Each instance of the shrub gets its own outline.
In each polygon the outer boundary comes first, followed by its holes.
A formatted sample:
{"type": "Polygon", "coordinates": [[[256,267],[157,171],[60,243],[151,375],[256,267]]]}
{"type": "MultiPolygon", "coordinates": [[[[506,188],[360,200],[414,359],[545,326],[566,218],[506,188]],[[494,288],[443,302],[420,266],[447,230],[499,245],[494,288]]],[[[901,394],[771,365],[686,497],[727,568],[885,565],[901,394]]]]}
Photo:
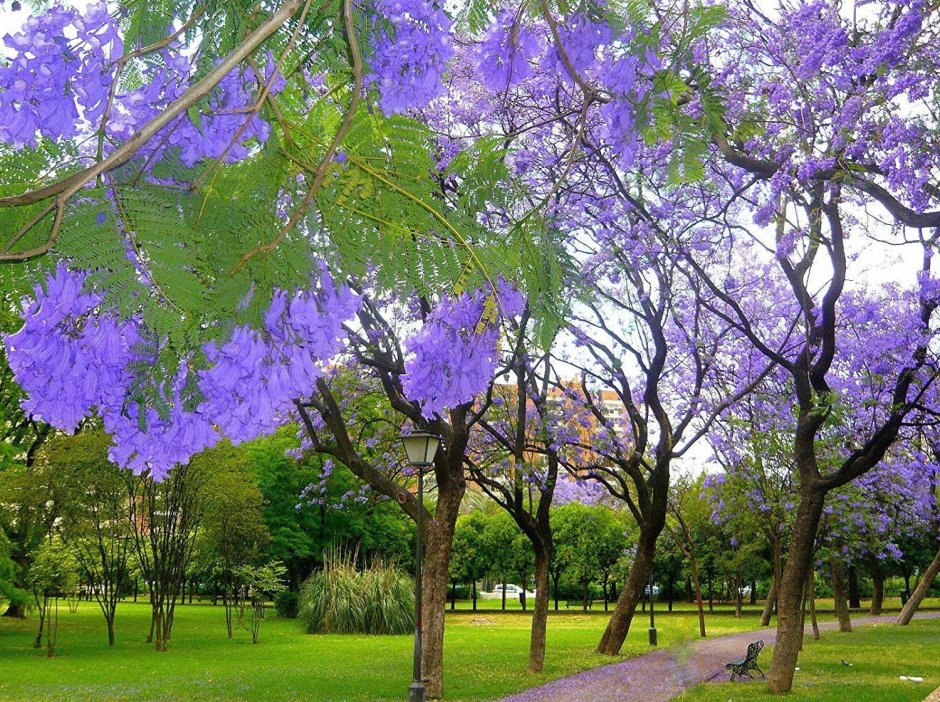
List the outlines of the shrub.
{"type": "Polygon", "coordinates": [[[312,574],[302,585],[299,601],[299,617],[306,633],[337,633],[404,634],[413,629],[415,621],[414,581],[392,563],[376,560],[363,570],[357,569],[355,554],[333,550],[325,556],[323,569],[312,574]]]}
{"type": "Polygon", "coordinates": [[[284,590],[277,594],[275,598],[275,607],[278,617],[285,618],[295,618],[298,616],[299,602],[299,593],[294,591],[284,590]]]}

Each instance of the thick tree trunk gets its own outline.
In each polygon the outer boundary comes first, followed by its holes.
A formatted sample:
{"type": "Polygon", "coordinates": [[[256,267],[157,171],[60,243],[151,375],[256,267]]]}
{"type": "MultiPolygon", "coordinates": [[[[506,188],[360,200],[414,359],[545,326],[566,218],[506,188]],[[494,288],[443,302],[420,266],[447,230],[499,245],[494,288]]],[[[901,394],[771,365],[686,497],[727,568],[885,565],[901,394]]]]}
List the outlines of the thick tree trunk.
{"type": "Polygon", "coordinates": [[[536,590],[534,608],[531,627],[530,650],[528,668],[529,672],[537,673],[543,670],[546,645],[547,620],[549,605],[549,576],[550,550],[541,544],[532,543],[535,548],[535,584],[536,590]]]}
{"type": "Polygon", "coordinates": [[[831,557],[830,562],[832,589],[833,593],[835,614],[839,623],[839,628],[842,633],[850,633],[852,629],[847,597],[844,564],[835,557],[831,557]]]}
{"type": "Polygon", "coordinates": [[[449,489],[439,485],[436,515],[425,528],[425,554],[423,574],[422,623],[423,640],[422,673],[426,686],[426,693],[429,698],[439,698],[443,696],[443,672],[444,632],[446,601],[449,579],[448,572],[455,524],[464,490],[462,483],[459,489],[449,489]]]}
{"type": "Polygon", "coordinates": [[[644,593],[644,588],[648,582],[655,551],[656,540],[660,530],[641,529],[640,537],[637,546],[637,552],[611,618],[596,649],[597,653],[608,655],[618,655],[629,631],[636,608],[644,593]]]}
{"type": "Polygon", "coordinates": [[[791,535],[790,549],[777,594],[778,617],[776,642],[768,675],[768,684],[772,692],[790,692],[802,637],[800,629],[800,608],[803,590],[812,558],[816,535],[824,503],[824,493],[804,484],[801,489],[801,498],[791,535]]]}
{"type": "Polygon", "coordinates": [[[734,587],[735,617],[739,619],[742,617],[742,600],[741,589],[742,583],[740,569],[739,567],[735,574],[734,587]]]}
{"type": "Polygon", "coordinates": [[[869,614],[872,616],[879,616],[882,612],[884,597],[884,573],[880,562],[878,558],[874,556],[869,556],[869,571],[872,579],[873,591],[872,599],[869,614]]]}
{"type": "Polygon", "coordinates": [[[10,604],[2,615],[4,617],[16,618],[21,619],[26,617],[26,609],[25,604],[19,603],[21,604],[10,604]]]}
{"type": "Polygon", "coordinates": [[[909,624],[914,614],[919,607],[937,576],[940,571],[940,551],[939,549],[934,558],[921,578],[919,583],[904,606],[897,620],[898,625],[905,626],[909,624]]]}

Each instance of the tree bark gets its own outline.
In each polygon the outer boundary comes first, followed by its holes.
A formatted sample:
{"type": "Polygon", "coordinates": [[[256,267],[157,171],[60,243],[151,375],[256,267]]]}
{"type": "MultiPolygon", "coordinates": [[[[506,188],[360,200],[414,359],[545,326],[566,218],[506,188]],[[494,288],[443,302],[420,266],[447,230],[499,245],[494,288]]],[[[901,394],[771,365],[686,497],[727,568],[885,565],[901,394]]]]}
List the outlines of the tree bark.
{"type": "Polygon", "coordinates": [[[535,584],[536,590],[534,608],[532,617],[529,660],[528,667],[529,672],[536,673],[543,671],[546,644],[547,620],[549,605],[549,565],[551,557],[549,548],[542,544],[532,543],[535,548],[535,584]]]}
{"type": "Polygon", "coordinates": [[[433,698],[443,697],[444,624],[449,576],[449,565],[455,525],[465,485],[461,482],[458,486],[438,486],[437,511],[425,528],[425,557],[423,574],[422,623],[423,640],[422,671],[428,697],[433,698]]]}
{"type": "Polygon", "coordinates": [[[805,623],[808,604],[809,592],[810,584],[808,578],[805,586],[801,603],[800,622],[801,639],[800,641],[800,651],[803,651],[803,644],[805,637],[805,623]]]}
{"type": "Polygon", "coordinates": [[[768,679],[768,684],[772,692],[786,692],[790,691],[797,661],[802,634],[800,630],[800,608],[803,590],[812,558],[816,534],[824,503],[824,492],[804,483],[801,487],[801,498],[792,530],[790,548],[777,595],[778,619],[776,645],[773,652],[768,679]]]}
{"type": "Polygon", "coordinates": [[[706,634],[705,619],[703,601],[697,561],[694,555],[694,552],[690,552],[690,561],[691,577],[698,613],[700,637],[705,638],[706,634]]]}
{"type": "Polygon", "coordinates": [[[2,616],[5,617],[23,619],[26,615],[26,611],[25,604],[10,604],[5,611],[2,616]]]}
{"type": "Polygon", "coordinates": [[[902,609],[897,621],[898,625],[904,626],[908,625],[919,607],[937,576],[940,571],[940,550],[938,550],[934,558],[921,578],[919,583],[902,609]]]}
{"type": "Polygon", "coordinates": [[[884,597],[884,573],[880,562],[876,556],[869,556],[869,571],[872,579],[873,591],[871,605],[869,613],[872,616],[879,616],[882,612],[884,597]]]}
{"type": "Polygon", "coordinates": [[[820,640],[820,632],[818,624],[816,609],[815,586],[815,572],[811,569],[807,578],[809,593],[809,602],[812,628],[813,630],[814,640],[820,640]]]}
{"type": "Polygon", "coordinates": [[[761,615],[760,624],[763,627],[769,626],[776,602],[777,582],[776,578],[772,580],[770,589],[761,615]]]}
{"type": "Polygon", "coordinates": [[[848,569],[848,596],[850,609],[861,609],[858,569],[853,563],[848,569]]]}
{"type": "Polygon", "coordinates": [[[847,600],[845,570],[843,563],[834,556],[830,558],[831,578],[834,602],[835,614],[839,623],[839,630],[844,633],[850,633],[852,629],[849,609],[847,600]]]}
{"type": "Polygon", "coordinates": [[[642,528],[637,546],[637,552],[611,618],[595,651],[605,655],[618,655],[629,631],[636,608],[644,593],[644,588],[648,582],[655,551],[656,540],[661,530],[646,529],[642,528]]]}

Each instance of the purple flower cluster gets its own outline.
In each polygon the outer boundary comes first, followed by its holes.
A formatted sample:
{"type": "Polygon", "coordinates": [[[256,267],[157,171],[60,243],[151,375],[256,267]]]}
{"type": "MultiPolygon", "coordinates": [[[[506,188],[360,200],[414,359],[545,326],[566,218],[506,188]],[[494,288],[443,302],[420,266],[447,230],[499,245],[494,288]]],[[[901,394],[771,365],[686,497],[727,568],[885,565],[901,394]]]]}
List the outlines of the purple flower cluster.
{"type": "MultiPolygon", "coordinates": [[[[614,37],[613,31],[605,24],[595,22],[583,15],[574,15],[559,30],[560,43],[572,67],[580,78],[584,78],[599,64],[601,48],[611,43],[614,37]]],[[[568,81],[572,80],[557,47],[553,46],[545,56],[546,68],[548,72],[561,76],[568,81]]]]}
{"type": "Polygon", "coordinates": [[[107,405],[98,406],[103,417],[105,429],[113,436],[113,445],[109,452],[109,458],[117,464],[140,473],[149,470],[152,477],[158,480],[166,476],[175,464],[186,464],[191,456],[218,443],[222,438],[213,426],[213,422],[204,415],[184,409],[181,394],[182,386],[186,376],[185,368],[179,375],[171,396],[167,398],[167,406],[162,414],[158,409],[139,402],[129,402],[126,407],[107,405]]]}
{"type": "Polygon", "coordinates": [[[543,51],[539,37],[535,32],[520,21],[516,21],[516,12],[507,10],[499,15],[477,48],[477,69],[485,87],[494,92],[504,91],[531,77],[534,73],[532,63],[543,51]]]}
{"type": "MultiPolygon", "coordinates": [[[[9,64],[0,67],[0,141],[12,145],[36,145],[36,133],[51,140],[72,139],[97,130],[105,113],[114,80],[114,65],[124,52],[118,25],[102,3],[90,5],[83,13],[55,5],[43,13],[29,18],[20,33],[4,37],[4,44],[14,52],[9,64]]],[[[176,119],[141,152],[153,159],[171,148],[179,151],[179,159],[189,167],[203,159],[220,158],[226,162],[240,161],[249,155],[251,142],[265,142],[271,130],[267,122],[251,111],[259,83],[251,70],[243,68],[231,71],[210,94],[202,114],[188,113],[176,119]]],[[[136,89],[116,90],[105,131],[114,142],[125,140],[185,92],[193,75],[194,60],[178,42],[163,49],[150,60],[133,64],[141,77],[136,89]]],[[[264,81],[269,81],[272,95],[283,89],[284,79],[275,73],[274,62],[269,58],[264,81]]]]}
{"type": "Polygon", "coordinates": [[[139,340],[138,324],[133,321],[122,321],[112,314],[95,315],[101,297],[84,290],[87,275],[71,272],[62,263],[46,278],[44,286],[36,285],[34,299],[25,301],[22,311],[24,326],[17,332],[4,338],[10,366],[26,395],[22,404],[25,411],[64,431],[73,431],[95,406],[107,405],[120,407],[130,379],[127,369],[133,347],[139,340]]]}
{"type": "Polygon", "coordinates": [[[211,367],[196,373],[196,387],[191,387],[194,372],[185,359],[171,384],[158,389],[159,399],[144,401],[151,379],[141,376],[141,369],[153,366],[153,341],[137,319],[123,320],[101,306],[102,296],[87,289],[87,273],[69,270],[61,263],[23,308],[24,327],[5,338],[10,367],[25,392],[24,410],[61,430],[72,431],[95,410],[114,439],[110,457],[120,465],[162,477],[172,467],[225,437],[237,443],[277,429],[291,409],[293,399],[308,389],[323,372],[317,364],[335,356],[345,338],[342,323],[356,313],[360,299],[346,287],[336,286],[327,272],[322,269],[318,284],[308,291],[275,294],[260,332],[239,326],[221,347],[209,346],[204,350],[211,367]],[[204,398],[193,410],[185,400],[197,392],[204,398]]]}
{"type": "Polygon", "coordinates": [[[380,97],[378,105],[387,116],[425,107],[444,92],[442,79],[447,63],[455,55],[450,34],[451,20],[438,4],[429,0],[376,0],[375,7],[377,12],[375,54],[371,61],[367,82],[377,87],[380,97]]]}
{"type": "Polygon", "coordinates": [[[217,423],[222,433],[236,443],[252,439],[275,430],[291,410],[299,389],[309,389],[323,373],[316,362],[335,356],[345,337],[342,324],[356,313],[361,299],[345,287],[337,287],[324,269],[317,291],[299,291],[292,296],[277,290],[265,316],[263,332],[244,327],[236,328],[228,342],[220,346],[211,345],[204,349],[212,367],[200,373],[199,387],[206,399],[199,405],[199,413],[217,423]]]}
{"type": "Polygon", "coordinates": [[[444,298],[428,318],[419,332],[404,344],[411,356],[405,363],[406,373],[401,379],[406,395],[421,404],[423,413],[429,417],[446,409],[470,401],[489,384],[497,367],[500,332],[499,318],[507,319],[520,314],[524,304],[523,297],[506,285],[502,285],[497,297],[481,290],[454,298],[444,298]],[[487,319],[494,304],[493,319],[487,319]]]}
{"type": "Polygon", "coordinates": [[[4,36],[4,44],[13,51],[13,57],[6,65],[0,66],[0,141],[16,146],[25,145],[35,146],[37,133],[49,139],[70,138],[77,135],[83,118],[90,121],[100,117],[106,104],[110,86],[109,63],[122,54],[123,48],[116,26],[103,3],[89,5],[84,14],[55,5],[41,15],[29,17],[19,33],[4,36]]]}

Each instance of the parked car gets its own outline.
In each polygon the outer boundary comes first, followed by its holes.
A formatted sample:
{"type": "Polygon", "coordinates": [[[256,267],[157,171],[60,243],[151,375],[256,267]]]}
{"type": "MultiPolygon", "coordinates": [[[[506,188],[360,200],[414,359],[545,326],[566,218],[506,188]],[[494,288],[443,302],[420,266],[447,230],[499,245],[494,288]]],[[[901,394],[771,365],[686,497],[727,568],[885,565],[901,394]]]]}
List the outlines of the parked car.
{"type": "MultiPolygon", "coordinates": [[[[653,596],[658,596],[660,593],[660,587],[654,584],[652,588],[652,592],[653,596]]],[[[651,586],[647,585],[644,590],[644,596],[649,598],[650,592],[650,587],[651,586]]]]}
{"type": "MultiPolygon", "coordinates": [[[[514,584],[507,584],[505,588],[506,597],[507,601],[513,599],[518,600],[522,592],[524,591],[527,599],[532,599],[537,594],[533,591],[523,590],[523,588],[514,584]]],[[[502,599],[503,595],[503,588],[502,584],[496,584],[491,592],[480,592],[479,597],[483,599],[502,599]]]]}
{"type": "Polygon", "coordinates": [[[743,599],[749,597],[751,593],[751,589],[750,585],[746,585],[738,589],[740,594],[743,599]]]}

